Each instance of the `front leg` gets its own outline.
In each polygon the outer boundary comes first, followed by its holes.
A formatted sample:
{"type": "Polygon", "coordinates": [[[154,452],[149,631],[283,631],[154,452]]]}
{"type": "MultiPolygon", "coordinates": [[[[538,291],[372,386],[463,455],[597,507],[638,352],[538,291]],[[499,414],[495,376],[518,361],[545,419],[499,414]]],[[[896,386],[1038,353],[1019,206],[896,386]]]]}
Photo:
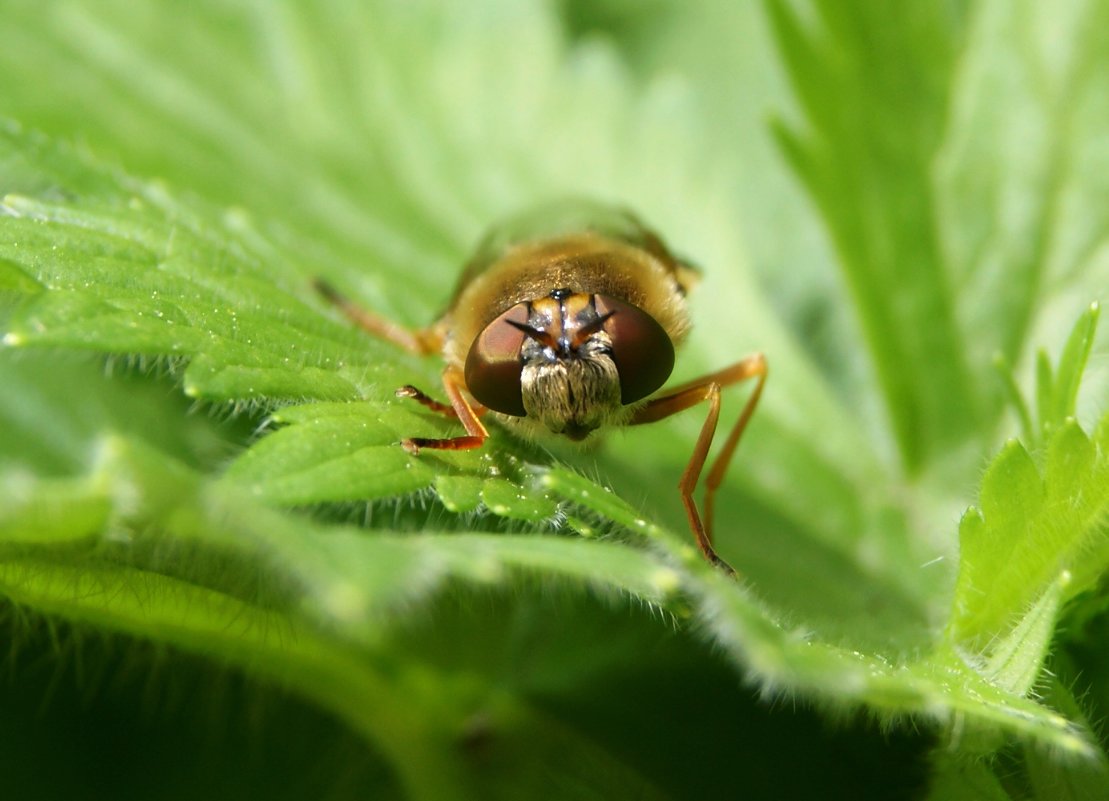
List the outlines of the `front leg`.
{"type": "Polygon", "coordinates": [[[454,368],[448,368],[443,374],[442,382],[450,407],[439,403],[414,387],[406,386],[396,391],[399,397],[411,397],[429,408],[442,413],[455,416],[462,424],[467,433],[463,436],[448,438],[407,438],[401,443],[405,450],[414,455],[418,454],[421,449],[466,450],[480,448],[488,437],[488,432],[479,419],[479,414],[485,412],[483,407],[479,411],[468,401],[463,392],[464,381],[459,371],[454,368]]]}
{"type": "Polygon", "coordinates": [[[399,388],[395,391],[395,396],[399,398],[408,398],[414,400],[434,412],[440,414],[457,419],[457,415],[452,406],[438,402],[422,391],[412,385],[406,385],[399,388]]]}

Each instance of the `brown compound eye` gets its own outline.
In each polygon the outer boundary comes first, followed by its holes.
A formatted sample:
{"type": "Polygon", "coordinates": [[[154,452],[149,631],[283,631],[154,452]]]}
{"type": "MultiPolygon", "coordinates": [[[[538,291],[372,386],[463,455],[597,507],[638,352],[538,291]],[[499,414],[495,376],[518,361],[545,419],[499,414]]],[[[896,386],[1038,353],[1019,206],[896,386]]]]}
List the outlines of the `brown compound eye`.
{"type": "Polygon", "coordinates": [[[510,308],[488,324],[474,341],[467,356],[464,371],[467,388],[476,400],[493,411],[513,416],[526,416],[522,398],[520,353],[526,334],[511,323],[526,325],[529,317],[527,303],[521,303],[510,308]]]}
{"type": "Polygon", "coordinates": [[[650,315],[633,305],[607,296],[595,295],[595,306],[599,315],[612,314],[604,323],[604,329],[610,336],[612,343],[612,358],[618,370],[621,386],[621,402],[626,405],[645,398],[663,385],[673,370],[675,355],[673,343],[662,325],[650,315]]]}

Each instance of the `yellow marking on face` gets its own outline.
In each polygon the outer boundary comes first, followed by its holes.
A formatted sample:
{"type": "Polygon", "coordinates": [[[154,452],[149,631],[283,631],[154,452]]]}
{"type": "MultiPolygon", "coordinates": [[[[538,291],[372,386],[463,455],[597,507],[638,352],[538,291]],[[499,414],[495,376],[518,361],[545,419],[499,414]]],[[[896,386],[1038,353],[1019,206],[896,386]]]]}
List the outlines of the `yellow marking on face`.
{"type": "Polygon", "coordinates": [[[579,343],[577,334],[586,325],[596,319],[596,311],[593,294],[576,292],[568,295],[551,295],[531,301],[531,315],[529,323],[534,328],[545,331],[554,341],[559,342],[564,340],[575,348],[579,343]]]}

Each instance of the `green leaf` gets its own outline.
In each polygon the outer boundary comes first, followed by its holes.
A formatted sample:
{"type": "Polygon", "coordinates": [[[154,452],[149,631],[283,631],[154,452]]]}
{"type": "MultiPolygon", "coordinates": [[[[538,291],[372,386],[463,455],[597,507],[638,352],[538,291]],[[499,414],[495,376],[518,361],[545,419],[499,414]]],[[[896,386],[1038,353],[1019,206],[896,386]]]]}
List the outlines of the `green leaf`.
{"type": "MultiPolygon", "coordinates": [[[[960,527],[960,567],[950,637],[983,646],[1006,635],[1038,612],[1036,599],[1058,583],[1062,602],[1091,587],[1109,565],[1105,560],[1106,516],[1109,512],[1109,459],[1102,438],[1109,422],[1103,418],[1094,442],[1089,439],[1073,419],[1054,432],[1047,444],[1047,455],[1042,475],[1021,443],[1009,442],[984,475],[981,493],[982,511],[969,510],[960,527]]],[[[1044,649],[1026,655],[1034,665],[1042,660],[1044,649]]]]}
{"type": "Polygon", "coordinates": [[[1107,155],[1098,138],[1108,116],[1103,102],[1109,87],[1109,8],[1101,1],[1076,0],[1047,7],[1036,3],[989,0],[972,4],[966,52],[952,96],[950,124],[936,167],[938,211],[948,269],[958,293],[958,314],[966,332],[968,350],[975,362],[998,350],[1013,364],[1031,355],[1027,348],[1029,333],[1036,342],[1046,342],[1044,319],[1071,321],[1075,308],[1103,298],[1109,282],[1109,263],[1098,254],[1105,241],[1109,184],[1106,180],[1107,155]]]}
{"type": "Polygon", "coordinates": [[[111,498],[103,489],[84,481],[61,480],[33,483],[25,476],[12,472],[0,475],[3,484],[0,488],[6,503],[0,514],[0,537],[7,544],[42,543],[65,541],[80,541],[96,537],[108,527],[111,519],[111,498]]]}
{"type": "MultiPolygon", "coordinates": [[[[1065,338],[1075,314],[1105,291],[1105,3],[902,3],[895,10],[801,1],[738,6],[712,0],[625,9],[478,3],[192,3],[187,14],[165,3],[0,2],[0,113],[21,121],[0,127],[0,593],[26,611],[197,652],[283,686],[344,721],[386,759],[410,797],[709,797],[742,791],[743,776],[678,763],[726,765],[740,749],[758,766],[774,741],[739,742],[727,710],[749,680],[767,694],[941,731],[936,787],[1010,766],[1025,788],[1086,788],[1105,751],[1084,709],[1044,679],[1047,651],[1065,641],[1079,678],[1101,664],[1056,631],[1078,593],[1093,616],[1106,567],[1104,353],[1094,306],[1065,338]],[[706,566],[693,544],[677,490],[707,409],[609,438],[593,451],[518,440],[495,421],[482,451],[406,454],[400,439],[458,433],[458,422],[393,397],[401,383],[437,393],[438,360],[413,358],[355,329],[310,287],[323,276],[365,308],[412,328],[434,321],[482,228],[524,205],[568,193],[628,204],[705,272],[690,300],[696,325],[677,363],[677,383],[764,350],[772,371],[760,408],[716,497],[716,546],[741,572],[736,584],[706,566]],[[638,722],[673,715],[644,678],[665,639],[693,669],[663,683],[719,727],[721,738],[638,722]],[[1015,402],[1026,442],[1000,446],[1010,432],[989,362],[998,351],[1010,390],[1035,385],[1037,424],[1023,399],[1015,402]],[[724,664],[734,676],[723,690],[681,680],[724,664]],[[977,510],[951,524],[981,478],[977,510]],[[659,737],[652,752],[623,722],[659,737]],[[595,708],[635,710],[599,723],[595,708]]],[[[719,436],[733,423],[749,387],[724,392],[719,436]]],[[[789,754],[805,766],[826,764],[790,741],[789,754]]],[[[824,768],[801,772],[826,791],[824,768]]],[[[1011,784],[984,781],[995,797],[1011,784]]]]}
{"type": "Polygon", "coordinates": [[[960,33],[960,20],[945,6],[924,2],[846,6],[828,2],[814,2],[806,15],[787,2],[770,2],[770,18],[805,121],[779,125],[778,135],[792,165],[819,207],[837,250],[871,362],[881,388],[883,405],[904,466],[915,472],[943,446],[966,436],[982,418],[981,401],[975,388],[937,233],[930,163],[940,144],[960,33]],[[893,70],[884,66],[895,60],[899,66],[893,70]]]}
{"type": "MultiPolygon", "coordinates": [[[[1037,799],[1065,799],[1069,801],[1093,801],[1104,794],[1106,776],[1109,775],[1109,759],[1103,751],[1087,762],[1075,764],[1068,764],[1057,759],[1048,751],[1026,747],[1025,752],[1029,782],[1037,799]]],[[[1054,707],[1073,719],[1090,726],[1081,707],[1072,694],[1053,678],[1046,689],[1045,698],[1054,707]]]]}
{"type": "Polygon", "coordinates": [[[1039,430],[1034,430],[1028,404],[1019,389],[1008,361],[999,353],[995,358],[995,365],[1001,373],[1010,402],[1015,406],[1019,416],[1026,441],[1040,448],[1044,437],[1076,415],[1079,388],[1095,338],[1100,305],[1095,301],[1076,322],[1064,346],[1057,374],[1053,369],[1050,357],[1042,348],[1036,355],[1036,372],[1035,398],[1039,430]]]}
{"type": "Polygon", "coordinates": [[[270,417],[272,422],[285,425],[265,437],[228,467],[226,478],[245,487],[257,498],[279,505],[305,505],[329,502],[354,502],[396,497],[434,486],[450,511],[472,511],[480,505],[497,516],[536,523],[552,518],[558,510],[528,473],[534,471],[509,450],[476,458],[473,454],[449,452],[413,457],[398,445],[403,438],[414,436],[447,436],[450,423],[426,419],[408,409],[415,404],[395,400],[389,403],[319,403],[284,408],[270,417]],[[453,471],[436,475],[437,468],[453,471]]]}
{"type": "Polygon", "coordinates": [[[139,377],[120,363],[105,365],[86,356],[47,351],[29,355],[0,348],[0,446],[0,467],[39,477],[67,477],[84,471],[96,458],[96,435],[109,419],[114,431],[141,439],[172,453],[188,465],[208,470],[223,463],[236,440],[244,439],[249,429],[240,421],[218,421],[202,414],[189,414],[190,402],[173,393],[172,385],[139,377]]]}
{"type": "Polygon", "coordinates": [[[318,403],[309,406],[287,407],[273,416],[274,422],[293,422],[267,435],[232,464],[227,471],[228,478],[249,488],[254,496],[277,503],[300,505],[330,501],[370,500],[413,492],[432,484],[435,472],[423,461],[410,456],[397,445],[402,437],[416,435],[406,424],[420,426],[413,416],[388,405],[363,403],[335,404],[318,403]]]}
{"type": "Polygon", "coordinates": [[[1058,618],[1063,591],[1071,579],[1065,573],[1059,580],[1050,585],[1007,635],[991,646],[984,672],[991,683],[1019,696],[1028,695],[1039,677],[1058,618]]]}
{"type": "Polygon", "coordinates": [[[1013,798],[1006,790],[989,765],[979,760],[973,761],[956,759],[949,755],[940,759],[927,797],[928,801],[1013,801],[1013,798]]]}
{"type": "MultiPolygon", "coordinates": [[[[382,667],[381,660],[397,662],[379,649],[391,612],[433,591],[449,578],[490,585],[523,573],[562,576],[605,589],[619,589],[655,603],[665,600],[674,583],[669,572],[648,555],[610,544],[555,538],[536,543],[533,537],[433,534],[399,537],[322,527],[267,511],[238,492],[204,481],[154,451],[120,440],[105,442],[103,461],[84,489],[76,482],[35,486],[26,502],[6,515],[0,530],[5,550],[21,544],[18,554],[9,553],[0,570],[0,585],[7,597],[45,611],[98,626],[154,638],[291,683],[408,763],[435,738],[406,744],[388,743],[397,716],[426,731],[463,724],[468,710],[443,708],[464,699],[442,695],[447,675],[435,676],[423,690],[422,667],[410,663],[397,674],[382,667]],[[211,574],[201,587],[188,560],[168,558],[167,547],[179,553],[184,545],[198,546],[227,564],[216,582],[211,574]],[[88,526],[87,506],[75,501],[54,510],[46,526],[40,517],[46,501],[61,489],[97,500],[96,513],[112,520],[88,526]],[[112,531],[118,544],[102,540],[96,561],[58,548],[98,531],[112,531]],[[266,573],[265,591],[243,598],[242,570],[228,570],[229,555],[266,573]],[[403,697],[410,708],[381,719],[384,699],[403,697]],[[290,641],[269,639],[264,632],[278,625],[294,634],[290,641]],[[448,715],[434,723],[418,722],[424,714],[448,715]],[[348,693],[358,689],[362,703],[350,704],[348,693]]],[[[506,694],[485,709],[496,718],[506,714],[516,728],[534,713],[506,694]]],[[[431,793],[418,775],[405,776],[411,791],[431,793]]],[[[570,751],[584,747],[574,734],[556,735],[570,751]]],[[[470,770],[457,764],[449,770],[459,779],[470,770]]]]}
{"type": "MultiPolygon", "coordinates": [[[[574,502],[646,536],[688,569],[685,587],[696,599],[695,608],[707,628],[732,659],[754,674],[769,691],[805,689],[833,705],[860,704],[883,716],[917,714],[946,723],[968,740],[980,739],[979,744],[956,743],[974,753],[987,753],[998,747],[997,730],[1012,731],[1071,755],[1086,757],[1095,753],[1087,731],[1056,712],[1024,697],[1021,679],[1037,675],[1044,651],[1039,651],[1034,662],[1005,659],[1000,650],[991,671],[981,670],[975,661],[939,642],[923,654],[889,656],[819,640],[774,618],[773,612],[705,563],[694,550],[672,534],[636,517],[634,511],[610,494],[589,487],[579,479],[554,471],[545,480],[553,489],[574,502]]],[[[1044,636],[1050,632],[1057,604],[1038,614],[1034,645],[1045,645],[1044,636]]]]}
{"type": "MultiPolygon", "coordinates": [[[[1102,753],[1096,759],[1083,762],[1060,760],[1057,755],[1046,749],[1027,746],[1021,749],[1007,749],[990,761],[971,760],[952,752],[938,755],[935,777],[928,798],[943,801],[954,799],[1009,801],[1016,799],[1092,801],[1104,795],[1106,771],[1109,767],[1102,753]]],[[[1055,680],[1046,689],[1045,698],[1054,706],[1073,718],[1081,720],[1084,716],[1075,701],[1055,680]]]]}
{"type": "Polygon", "coordinates": [[[1039,379],[1044,385],[1038,388],[1039,406],[1039,420],[1042,429],[1049,429],[1064,425],[1066,420],[1075,416],[1078,391],[1095,336],[1100,308],[1096,301],[1076,323],[1060,357],[1060,363],[1052,381],[1052,372],[1049,358],[1044,354],[1043,374],[1039,379]]]}
{"type": "Polygon", "coordinates": [[[73,155],[9,127],[0,132],[0,163],[16,162],[26,150],[38,151],[39,176],[16,175],[16,190],[46,181],[50,170],[65,169],[73,182],[66,190],[80,200],[59,205],[9,193],[3,200],[1,255],[10,265],[49,288],[18,305],[8,319],[7,346],[55,345],[178,359],[198,356],[185,377],[189,394],[219,400],[276,397],[350,397],[374,372],[363,366],[354,372],[344,366],[359,339],[352,332],[324,318],[297,297],[308,294],[295,278],[284,280],[278,276],[291,268],[232,244],[223,221],[211,208],[196,213],[169,200],[158,187],[111,176],[106,171],[80,167],[73,155]]]}

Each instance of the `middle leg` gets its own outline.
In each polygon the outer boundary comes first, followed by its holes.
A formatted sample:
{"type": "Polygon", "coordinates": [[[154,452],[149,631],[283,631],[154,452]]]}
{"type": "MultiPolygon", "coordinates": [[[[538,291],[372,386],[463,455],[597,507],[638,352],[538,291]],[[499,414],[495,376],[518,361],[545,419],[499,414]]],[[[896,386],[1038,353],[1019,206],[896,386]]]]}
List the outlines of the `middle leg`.
{"type": "Polygon", "coordinates": [[[768,372],[766,361],[762,354],[754,354],[726,368],[678,386],[666,395],[651,400],[637,412],[631,421],[632,425],[651,423],[665,418],[705,401],[709,401],[709,410],[690,459],[679,483],[679,490],[693,534],[706,559],[734,574],[733,569],[716,554],[712,539],[715,495],[721,483],[744,431],[759,401],[768,372]],[[706,481],[703,519],[696,508],[693,493],[707,458],[719,418],[721,387],[756,377],[757,383],[708,474],[706,481]]]}

